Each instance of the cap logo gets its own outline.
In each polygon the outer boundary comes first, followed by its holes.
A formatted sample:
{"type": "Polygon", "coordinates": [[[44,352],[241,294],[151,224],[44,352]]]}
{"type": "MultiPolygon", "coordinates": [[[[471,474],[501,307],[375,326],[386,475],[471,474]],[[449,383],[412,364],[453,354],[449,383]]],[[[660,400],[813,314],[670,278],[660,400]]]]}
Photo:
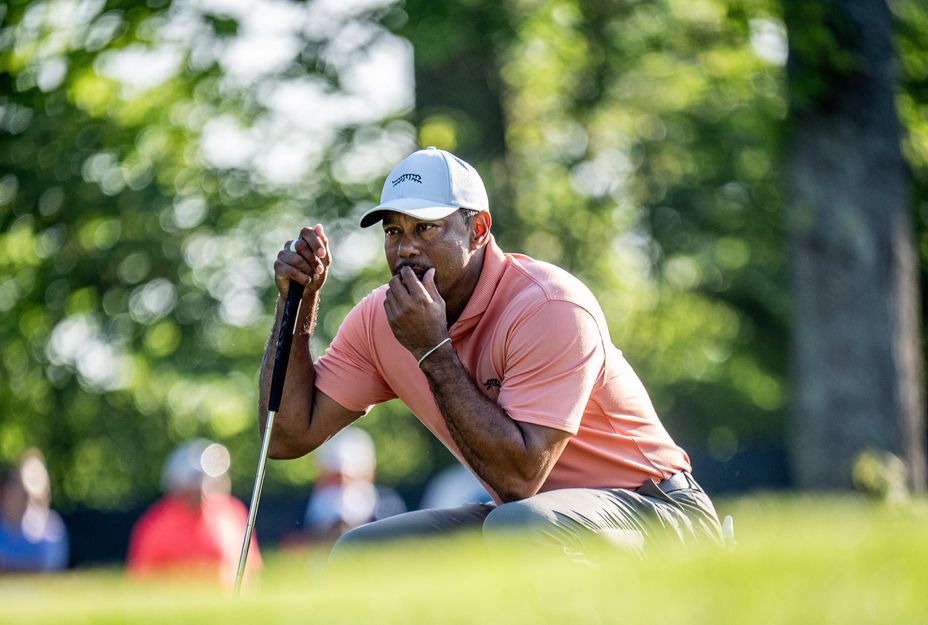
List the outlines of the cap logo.
{"type": "Polygon", "coordinates": [[[413,181],[417,183],[422,184],[422,180],[419,174],[412,173],[408,173],[402,175],[395,179],[391,181],[392,186],[396,186],[401,183],[405,181],[413,181]]]}

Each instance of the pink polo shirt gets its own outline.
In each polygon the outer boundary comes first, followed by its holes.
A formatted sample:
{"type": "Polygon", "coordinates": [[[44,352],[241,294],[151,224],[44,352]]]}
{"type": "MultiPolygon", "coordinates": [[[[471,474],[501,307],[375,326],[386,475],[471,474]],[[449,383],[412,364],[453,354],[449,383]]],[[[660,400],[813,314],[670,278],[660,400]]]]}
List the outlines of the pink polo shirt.
{"type": "MultiPolygon", "coordinates": [[[[491,237],[476,288],[458,321],[448,330],[455,351],[480,390],[499,404],[513,420],[560,429],[573,435],[540,491],[577,487],[611,487],[636,488],[649,479],[662,480],[681,470],[690,470],[689,458],[664,429],[640,380],[611,341],[603,312],[589,289],[565,270],[520,254],[504,254],[491,237]]],[[[389,326],[383,304],[387,287],[383,285],[366,296],[347,316],[331,345],[315,364],[316,387],[346,409],[365,412],[375,404],[397,398],[467,467],[467,462],[455,444],[416,360],[395,338],[389,326]]]]}

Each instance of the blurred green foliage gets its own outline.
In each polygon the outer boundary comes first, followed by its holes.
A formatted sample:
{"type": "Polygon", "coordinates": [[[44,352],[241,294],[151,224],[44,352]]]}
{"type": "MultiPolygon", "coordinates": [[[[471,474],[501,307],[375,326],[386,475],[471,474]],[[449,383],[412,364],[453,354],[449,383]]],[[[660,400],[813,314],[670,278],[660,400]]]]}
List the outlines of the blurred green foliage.
{"type": "Polygon", "coordinates": [[[502,74],[510,85],[508,100],[516,217],[525,225],[509,236],[527,252],[571,268],[595,288],[610,321],[613,338],[648,385],[660,413],[679,440],[698,449],[714,438],[729,441],[716,451],[722,460],[756,440],[777,437],[784,413],[785,263],[780,224],[777,167],[781,123],[785,109],[776,7],[766,2],[731,3],[702,0],[697,2],[591,3],[567,2],[547,3],[545,11],[534,11],[532,3],[516,3],[525,23],[502,74]],[[757,50],[757,31],[769,31],[774,48],[757,50]]]}
{"type": "MultiPolygon", "coordinates": [[[[333,51],[334,34],[301,4],[276,5],[266,24],[242,7],[236,15],[198,2],[139,3],[76,1],[7,3],[0,43],[0,121],[0,294],[4,373],[0,385],[0,455],[10,457],[27,445],[39,446],[48,458],[57,501],[107,508],[135,504],[156,495],[161,462],[174,443],[192,436],[208,436],[228,443],[235,459],[233,479],[239,491],[247,490],[256,457],[256,373],[273,309],[272,258],[309,218],[324,223],[337,241],[334,256],[345,255],[327,290],[328,314],[344,314],[347,303],[383,279],[384,270],[371,261],[377,254],[377,241],[354,233],[358,203],[369,204],[378,189],[374,179],[413,146],[413,127],[390,116],[407,110],[411,92],[377,109],[350,83],[368,47],[405,45],[378,24],[390,7],[343,12],[327,17],[341,29],[356,29],[353,47],[333,51]],[[368,169],[360,176],[345,165],[350,159],[368,169]]],[[[311,461],[274,464],[269,487],[306,482],[314,475],[311,461]]],[[[407,447],[417,434],[389,441],[390,419],[382,419],[380,440],[392,450],[407,447]]],[[[338,323],[326,316],[317,349],[324,345],[338,323]]],[[[392,463],[400,476],[410,471],[401,458],[392,463]]]]}
{"type": "MultiPolygon", "coordinates": [[[[193,435],[216,438],[231,446],[235,491],[247,493],[257,455],[255,376],[273,312],[272,258],[301,225],[322,222],[333,242],[333,274],[324,294],[314,352],[320,353],[351,305],[386,277],[377,234],[356,229],[357,214],[377,198],[384,173],[418,144],[448,147],[477,164],[490,186],[495,232],[504,248],[558,263],[579,275],[601,299],[615,341],[642,377],[676,439],[723,462],[757,443],[782,444],[786,400],[787,262],[780,209],[780,150],[787,107],[783,81],[786,43],[778,4],[769,0],[591,0],[327,3],[265,2],[263,8],[193,1],[35,0],[2,3],[0,37],[0,458],[37,445],[47,455],[58,503],[106,508],[133,505],[155,496],[162,459],[174,444],[193,435]]],[[[907,157],[914,173],[922,259],[928,254],[928,10],[916,0],[894,2],[904,83],[898,97],[907,157]]],[[[383,482],[419,482],[450,459],[399,403],[390,403],[361,421],[376,439],[383,482]]],[[[266,489],[271,493],[303,488],[315,475],[311,459],[271,464],[266,489]]]]}

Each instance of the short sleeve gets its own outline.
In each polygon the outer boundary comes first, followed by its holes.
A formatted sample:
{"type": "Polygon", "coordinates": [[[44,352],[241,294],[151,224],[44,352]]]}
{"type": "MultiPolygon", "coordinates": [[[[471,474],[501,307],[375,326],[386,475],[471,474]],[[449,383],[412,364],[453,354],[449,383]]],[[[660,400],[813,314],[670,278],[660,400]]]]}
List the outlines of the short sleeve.
{"type": "Polygon", "coordinates": [[[395,398],[394,394],[381,374],[374,359],[371,339],[378,299],[376,291],[366,297],[351,310],[340,327],[331,344],[315,364],[315,386],[340,405],[351,411],[366,412],[375,404],[395,398]]]}
{"type": "Polygon", "coordinates": [[[584,411],[603,368],[605,355],[600,329],[591,314],[582,307],[571,302],[556,300],[545,302],[516,323],[507,338],[504,373],[498,400],[500,406],[516,421],[538,424],[576,434],[584,411]]]}

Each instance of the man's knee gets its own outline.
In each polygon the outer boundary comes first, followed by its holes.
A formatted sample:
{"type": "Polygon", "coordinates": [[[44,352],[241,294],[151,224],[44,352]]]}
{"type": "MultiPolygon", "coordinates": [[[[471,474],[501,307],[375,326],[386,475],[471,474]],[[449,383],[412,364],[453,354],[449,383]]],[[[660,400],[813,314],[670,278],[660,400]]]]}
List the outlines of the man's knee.
{"type": "Polygon", "coordinates": [[[501,545],[529,544],[536,548],[541,547],[546,553],[553,549],[555,553],[572,555],[578,552],[580,545],[577,529],[570,519],[558,512],[556,497],[536,496],[530,498],[500,505],[489,514],[483,525],[483,534],[487,545],[493,547],[501,545]]]}
{"type": "Polygon", "coordinates": [[[409,540],[444,536],[478,528],[490,510],[490,506],[479,504],[470,504],[456,508],[413,511],[397,515],[354,528],[343,535],[336,543],[332,550],[339,552],[361,546],[404,539],[409,540]]]}
{"type": "Polygon", "coordinates": [[[526,529],[544,526],[554,523],[556,519],[554,512],[539,504],[532,498],[505,503],[498,506],[488,515],[483,524],[483,533],[500,533],[522,531],[526,529]]]}
{"type": "Polygon", "coordinates": [[[354,528],[347,531],[338,538],[332,547],[331,554],[342,553],[343,552],[365,544],[369,544],[378,540],[378,532],[371,528],[372,523],[368,523],[354,528]]]}

